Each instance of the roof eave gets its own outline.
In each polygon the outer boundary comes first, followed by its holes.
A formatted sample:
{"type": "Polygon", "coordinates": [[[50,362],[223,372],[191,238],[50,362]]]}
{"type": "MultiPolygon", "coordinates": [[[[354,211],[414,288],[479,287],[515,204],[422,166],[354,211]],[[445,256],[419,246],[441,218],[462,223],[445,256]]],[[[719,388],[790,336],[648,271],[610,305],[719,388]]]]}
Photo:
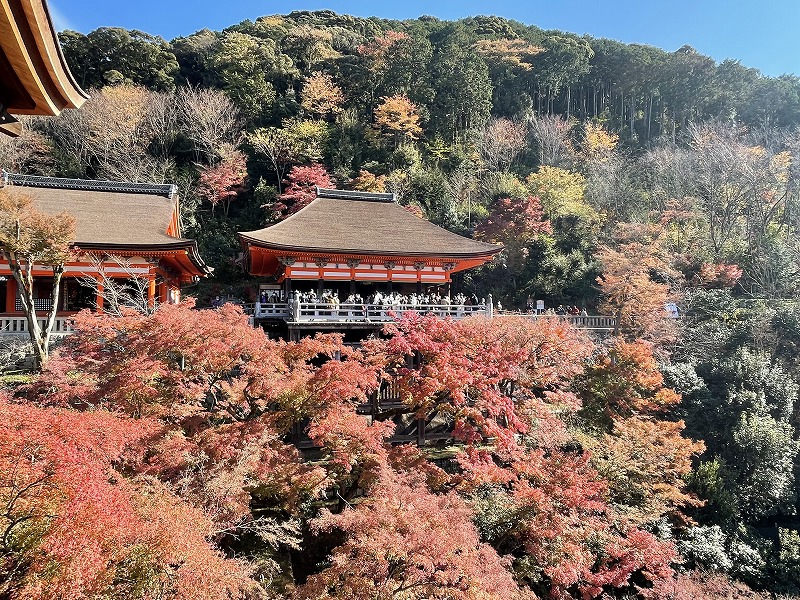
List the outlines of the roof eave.
{"type": "Polygon", "coordinates": [[[64,108],[78,108],[89,98],[88,94],[80,88],[71,73],[64,57],[49,10],[44,0],[12,0],[4,5],[0,2],[0,28],[4,33],[1,46],[14,66],[14,70],[34,106],[8,106],[8,111],[13,114],[57,115],[64,108]]]}
{"type": "Polygon", "coordinates": [[[181,239],[177,239],[173,242],[166,239],[164,242],[148,243],[113,243],[85,241],[74,241],[71,245],[80,249],[93,250],[127,250],[136,251],[140,250],[167,251],[179,249],[187,249],[192,246],[196,246],[195,240],[181,239]]]}
{"type": "Polygon", "coordinates": [[[297,246],[277,244],[249,236],[243,233],[239,233],[241,240],[259,247],[281,251],[320,254],[347,254],[377,256],[387,255],[392,256],[428,257],[433,256],[447,258],[472,258],[496,254],[503,250],[503,246],[487,245],[487,248],[468,252],[450,252],[444,253],[432,252],[377,251],[352,248],[348,249],[342,248],[313,248],[306,246],[297,246]]]}
{"type": "Polygon", "coordinates": [[[195,240],[180,239],[173,242],[169,242],[153,244],[124,244],[89,242],[75,242],[71,245],[81,250],[86,250],[103,251],[112,253],[116,251],[139,252],[168,252],[178,250],[185,250],[190,261],[197,269],[201,276],[208,276],[214,271],[213,267],[207,265],[200,255],[198,245],[195,240]]]}

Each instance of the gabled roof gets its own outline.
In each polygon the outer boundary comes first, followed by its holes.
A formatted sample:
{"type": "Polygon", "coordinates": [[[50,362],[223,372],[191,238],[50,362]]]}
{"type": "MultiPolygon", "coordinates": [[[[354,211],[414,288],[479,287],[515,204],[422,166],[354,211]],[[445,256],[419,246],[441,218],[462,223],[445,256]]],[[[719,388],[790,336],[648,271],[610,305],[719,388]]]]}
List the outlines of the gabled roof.
{"type": "Polygon", "coordinates": [[[0,132],[15,135],[19,133],[19,126],[9,114],[56,115],[65,108],[77,108],[88,98],[87,94],[78,86],[70,72],[63,55],[45,0],[5,0],[0,3],[0,105],[0,132]]]}
{"type": "Polygon", "coordinates": [[[208,268],[198,254],[196,241],[180,236],[176,190],[175,185],[118,182],[44,177],[3,173],[1,182],[32,198],[35,207],[46,213],[55,214],[66,212],[76,219],[75,245],[83,249],[151,251],[184,249],[200,272],[207,272],[208,268]]]}
{"type": "Polygon", "coordinates": [[[458,235],[415,216],[396,203],[393,195],[317,188],[317,197],[307,206],[285,220],[264,229],[240,233],[242,240],[255,245],[278,250],[373,255],[463,258],[492,255],[502,250],[501,246],[480,242],[458,235]]]}

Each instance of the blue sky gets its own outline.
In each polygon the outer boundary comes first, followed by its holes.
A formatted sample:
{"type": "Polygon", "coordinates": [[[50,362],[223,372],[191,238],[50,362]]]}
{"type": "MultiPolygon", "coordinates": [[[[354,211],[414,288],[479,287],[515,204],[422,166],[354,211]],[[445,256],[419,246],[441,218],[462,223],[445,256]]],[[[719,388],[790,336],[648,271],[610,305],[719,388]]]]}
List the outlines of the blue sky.
{"type": "Polygon", "coordinates": [[[403,19],[429,14],[446,20],[481,14],[495,14],[547,29],[557,29],[627,42],[649,44],[672,52],[686,43],[718,61],[734,58],[771,76],[787,73],[800,74],[800,0],[582,0],[543,0],[444,1],[404,0],[384,3],[373,0],[281,1],[229,0],[225,2],[206,0],[48,0],[58,28],[70,28],[86,33],[100,26],[117,26],[141,30],[170,39],[205,28],[219,30],[245,19],[271,14],[283,14],[296,10],[328,9],[353,15],[403,19]]]}

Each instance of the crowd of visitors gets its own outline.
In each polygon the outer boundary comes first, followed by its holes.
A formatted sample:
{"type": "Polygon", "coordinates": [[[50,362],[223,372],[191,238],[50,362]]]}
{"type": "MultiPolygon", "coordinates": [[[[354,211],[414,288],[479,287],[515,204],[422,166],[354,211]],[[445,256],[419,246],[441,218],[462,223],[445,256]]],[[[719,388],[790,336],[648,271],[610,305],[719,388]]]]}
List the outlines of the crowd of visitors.
{"type": "Polygon", "coordinates": [[[278,290],[275,290],[270,293],[266,290],[261,290],[259,296],[259,302],[262,304],[275,304],[283,302],[281,295],[278,290]]]}
{"type": "MultiPolygon", "coordinates": [[[[365,310],[369,307],[382,307],[386,310],[405,310],[428,309],[435,307],[448,307],[452,310],[467,312],[485,308],[487,304],[486,299],[479,299],[476,294],[467,295],[460,293],[452,297],[433,290],[423,293],[402,294],[396,291],[390,292],[376,291],[372,294],[352,293],[342,300],[336,291],[326,290],[319,294],[314,289],[303,292],[294,292],[303,304],[326,305],[336,309],[343,305],[348,306],[351,310],[355,307],[365,310]]],[[[580,308],[576,305],[559,305],[555,308],[541,309],[542,303],[536,306],[530,297],[525,307],[527,313],[548,316],[570,316],[581,317],[589,316],[585,307],[580,308]]],[[[279,304],[286,301],[279,290],[260,290],[259,299],[260,304],[279,304]]],[[[495,313],[502,313],[502,307],[498,301],[494,308],[495,313]]]]}
{"type": "Polygon", "coordinates": [[[565,306],[560,303],[554,310],[553,307],[545,309],[543,300],[539,300],[534,303],[533,297],[529,296],[526,303],[526,312],[529,314],[554,315],[563,316],[588,316],[588,314],[585,307],[579,309],[577,305],[569,305],[565,306]]]}
{"type": "MultiPolygon", "coordinates": [[[[479,299],[475,294],[467,295],[460,293],[452,297],[433,291],[426,293],[401,294],[397,292],[385,292],[377,291],[370,295],[364,296],[359,293],[350,294],[344,300],[340,299],[338,292],[327,290],[318,295],[315,290],[297,292],[300,302],[307,304],[323,304],[336,307],[346,305],[387,307],[387,309],[413,310],[420,307],[447,306],[464,311],[472,310],[476,307],[485,308],[487,299],[479,299]]],[[[534,307],[533,301],[529,299],[526,306],[526,312],[533,314],[568,316],[588,316],[586,308],[580,308],[576,305],[560,305],[542,310],[534,307]]],[[[279,290],[261,290],[258,301],[262,304],[277,304],[285,301],[279,290]]],[[[502,311],[499,301],[495,307],[496,312],[502,311]]]]}
{"type": "Polygon", "coordinates": [[[553,314],[561,316],[588,316],[588,314],[585,307],[580,309],[575,305],[564,307],[563,305],[559,305],[554,311],[552,308],[546,310],[543,314],[553,314]]]}
{"type": "Polygon", "coordinates": [[[412,310],[419,307],[442,306],[454,306],[463,310],[475,307],[483,307],[487,304],[485,299],[479,300],[475,294],[470,295],[458,294],[452,298],[448,295],[443,296],[438,293],[428,293],[420,294],[414,293],[407,295],[396,292],[385,292],[378,291],[364,298],[360,293],[350,294],[343,302],[337,292],[326,291],[320,296],[313,290],[307,292],[299,292],[300,302],[308,304],[324,304],[332,306],[349,305],[357,305],[362,306],[367,305],[412,310]]]}

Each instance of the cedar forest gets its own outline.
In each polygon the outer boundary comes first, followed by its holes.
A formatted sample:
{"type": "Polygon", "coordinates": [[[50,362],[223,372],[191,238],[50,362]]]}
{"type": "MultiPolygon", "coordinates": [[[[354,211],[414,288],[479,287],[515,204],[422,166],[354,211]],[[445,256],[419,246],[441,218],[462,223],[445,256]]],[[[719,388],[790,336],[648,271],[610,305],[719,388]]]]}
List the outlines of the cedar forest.
{"type": "Polygon", "coordinates": [[[240,599],[730,598],[790,597],[800,593],[800,522],[798,518],[800,346],[800,78],[770,78],[731,59],[718,64],[687,46],[673,52],[535,28],[497,17],[385,21],[319,11],[270,16],[169,41],[117,27],[59,34],[70,68],[92,99],[52,119],[26,118],[23,136],[0,140],[0,166],[8,171],[55,176],[178,183],[185,229],[217,271],[190,293],[204,303],[215,294],[247,298],[254,286],[237,265],[237,231],[260,228],[306,206],[316,185],[392,193],[418,215],[462,235],[505,244],[501,257],[457,280],[458,288],[524,310],[528,298],[579,305],[618,317],[615,335],[596,341],[560,320],[404,317],[356,350],[332,334],[290,342],[268,340],[234,305],[196,311],[194,301],[115,316],[81,313],[70,335],[34,378],[0,394],[0,598],[240,599]],[[388,384],[418,418],[436,413],[452,424],[452,442],[425,448],[391,443],[392,420],[358,415],[357,406],[388,384]],[[682,319],[665,319],[664,305],[672,300],[681,307],[682,319]],[[290,441],[299,427],[310,442],[302,451],[290,441]]]}

